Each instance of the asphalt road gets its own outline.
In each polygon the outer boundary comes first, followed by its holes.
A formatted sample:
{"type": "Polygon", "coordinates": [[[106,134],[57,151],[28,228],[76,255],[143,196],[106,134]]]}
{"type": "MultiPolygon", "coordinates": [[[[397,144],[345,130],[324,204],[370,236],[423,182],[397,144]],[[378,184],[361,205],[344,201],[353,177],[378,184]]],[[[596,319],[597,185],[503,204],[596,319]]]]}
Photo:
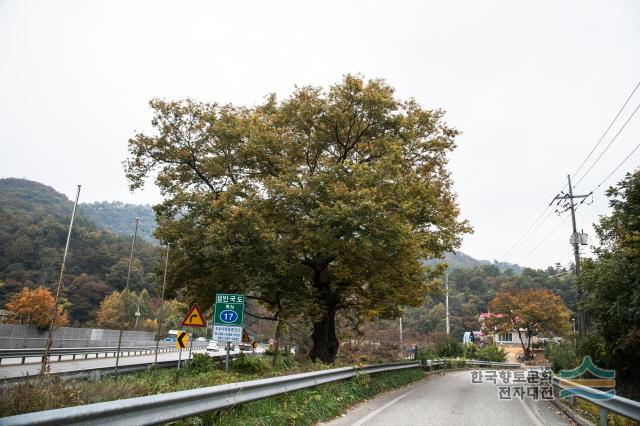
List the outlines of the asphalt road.
{"type": "MultiPolygon", "coordinates": [[[[50,363],[50,372],[58,372],[89,369],[103,367],[111,367],[115,366],[115,357],[102,358],[82,360],[66,360],[50,363]]],[[[31,363],[33,364],[0,365],[0,380],[28,375],[38,375],[40,368],[40,363],[31,363]]],[[[154,361],[155,354],[145,355],[119,357],[119,366],[149,363],[154,361]]],[[[174,352],[158,353],[158,361],[165,361],[178,360],[179,352],[174,352]]],[[[186,359],[188,355],[188,350],[183,350],[182,359],[186,359]]],[[[193,353],[205,353],[204,349],[193,350],[193,353]]]]}
{"type": "Polygon", "coordinates": [[[472,384],[470,370],[439,375],[432,375],[426,379],[399,390],[387,393],[357,406],[341,417],[324,424],[333,426],[360,425],[497,425],[530,425],[534,426],[547,425],[569,425],[574,424],[548,401],[534,401],[528,398],[521,399],[500,400],[498,386],[492,383],[472,384]]]}

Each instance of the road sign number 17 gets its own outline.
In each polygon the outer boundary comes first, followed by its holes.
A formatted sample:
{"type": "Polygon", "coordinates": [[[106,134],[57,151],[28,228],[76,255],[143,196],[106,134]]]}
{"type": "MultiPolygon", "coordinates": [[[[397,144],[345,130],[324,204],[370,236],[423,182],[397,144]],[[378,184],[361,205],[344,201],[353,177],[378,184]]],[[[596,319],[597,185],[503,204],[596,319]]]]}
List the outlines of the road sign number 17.
{"type": "Polygon", "coordinates": [[[231,310],[224,310],[224,311],[220,313],[220,320],[226,323],[232,323],[237,320],[238,316],[238,315],[235,311],[231,310]]]}

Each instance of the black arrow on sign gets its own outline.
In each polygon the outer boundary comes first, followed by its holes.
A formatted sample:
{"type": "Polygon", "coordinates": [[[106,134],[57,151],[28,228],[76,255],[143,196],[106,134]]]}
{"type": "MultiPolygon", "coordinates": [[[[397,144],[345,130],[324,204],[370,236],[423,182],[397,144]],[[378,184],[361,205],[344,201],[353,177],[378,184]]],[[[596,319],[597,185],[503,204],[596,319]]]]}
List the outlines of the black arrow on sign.
{"type": "Polygon", "coordinates": [[[186,348],[186,342],[183,341],[183,337],[184,339],[187,335],[187,333],[185,332],[181,332],[183,333],[180,333],[177,339],[178,343],[182,349],[186,348]]]}

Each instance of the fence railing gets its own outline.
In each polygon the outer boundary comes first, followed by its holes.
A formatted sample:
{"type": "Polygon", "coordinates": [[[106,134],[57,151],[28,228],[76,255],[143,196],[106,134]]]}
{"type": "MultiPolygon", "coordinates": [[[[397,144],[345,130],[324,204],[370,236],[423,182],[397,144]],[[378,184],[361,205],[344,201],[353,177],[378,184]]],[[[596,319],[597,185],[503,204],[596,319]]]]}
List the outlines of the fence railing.
{"type": "Polygon", "coordinates": [[[614,396],[602,391],[575,383],[569,380],[554,376],[552,379],[552,385],[557,388],[564,390],[599,407],[599,425],[604,426],[608,425],[608,412],[615,413],[636,421],[640,421],[640,402],[618,396],[614,396]]]}
{"type": "MultiPolygon", "coordinates": [[[[97,358],[101,355],[107,356],[111,354],[115,356],[118,351],[118,347],[84,347],[80,348],[51,348],[50,355],[61,360],[62,356],[72,356],[73,361],[78,356],[83,356],[86,360],[91,354],[97,358]]],[[[35,348],[31,349],[0,349],[0,365],[3,359],[20,359],[22,364],[26,363],[26,358],[34,357],[39,358],[43,357],[45,352],[45,348],[35,348]]],[[[121,356],[139,355],[153,353],[155,352],[155,345],[149,346],[124,346],[120,348],[120,352],[121,356]]],[[[178,350],[173,342],[162,342],[159,348],[159,352],[169,352],[178,350]]],[[[199,349],[206,347],[206,344],[193,343],[193,349],[199,349]]]]}
{"type": "Polygon", "coordinates": [[[0,425],[5,426],[24,425],[62,425],[128,424],[149,425],[165,423],[217,410],[228,408],[232,406],[330,382],[351,378],[359,374],[369,374],[421,367],[421,361],[406,362],[338,368],[278,377],[227,384],[184,391],[113,401],[26,414],[0,419],[0,425]]]}

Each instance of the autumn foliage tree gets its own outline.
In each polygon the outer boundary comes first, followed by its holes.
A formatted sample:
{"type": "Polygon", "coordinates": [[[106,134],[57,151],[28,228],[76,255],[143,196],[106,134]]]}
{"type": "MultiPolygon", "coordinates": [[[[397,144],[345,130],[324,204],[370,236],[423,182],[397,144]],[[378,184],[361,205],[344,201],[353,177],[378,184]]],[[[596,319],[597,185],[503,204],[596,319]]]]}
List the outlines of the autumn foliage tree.
{"type": "Polygon", "coordinates": [[[492,315],[485,320],[484,327],[489,330],[494,329],[498,332],[517,332],[524,352],[525,360],[532,359],[531,344],[532,337],[537,335],[541,332],[563,334],[570,330],[570,313],[560,297],[549,290],[543,289],[525,289],[501,293],[497,294],[490,304],[490,311],[492,315]]]}
{"type": "Polygon", "coordinates": [[[110,329],[119,329],[122,320],[123,298],[123,293],[126,301],[125,309],[124,328],[133,330],[136,318],[135,313],[139,308],[141,314],[138,320],[138,329],[148,329],[150,325],[146,320],[153,320],[156,314],[151,310],[151,299],[146,289],[138,293],[127,291],[122,293],[115,291],[105,297],[100,304],[97,314],[97,326],[110,329]]]}
{"type": "Polygon", "coordinates": [[[242,292],[266,306],[276,319],[295,318],[310,321],[313,346],[309,357],[333,363],[339,347],[336,331],[336,315],[340,312],[371,318],[391,318],[399,316],[401,307],[422,302],[436,272],[419,261],[425,258],[436,258],[458,246],[462,234],[471,230],[460,218],[447,165],[447,154],[454,149],[457,131],[445,124],[442,111],[422,109],[414,100],[397,100],[391,87],[382,80],[368,80],[349,75],[327,90],[315,87],[298,87],[288,99],[278,102],[273,95],[256,108],[200,103],[190,100],[171,102],[152,100],[154,133],[137,135],[130,140],[126,172],[132,189],[141,188],[149,176],[156,176],[156,183],[167,198],[155,208],[159,225],[157,236],[176,247],[171,265],[172,282],[181,283],[185,296],[204,305],[210,305],[216,292],[242,292]]]}
{"type": "MultiPolygon", "coordinates": [[[[6,305],[6,309],[11,311],[12,315],[8,322],[20,324],[35,325],[39,327],[45,327],[49,325],[51,321],[52,310],[55,304],[55,299],[52,293],[48,289],[41,287],[32,290],[25,286],[19,293],[14,295],[6,305]]],[[[63,308],[59,306],[57,312],[55,325],[60,326],[68,325],[69,320],[66,312],[63,312],[63,308]]]]}

